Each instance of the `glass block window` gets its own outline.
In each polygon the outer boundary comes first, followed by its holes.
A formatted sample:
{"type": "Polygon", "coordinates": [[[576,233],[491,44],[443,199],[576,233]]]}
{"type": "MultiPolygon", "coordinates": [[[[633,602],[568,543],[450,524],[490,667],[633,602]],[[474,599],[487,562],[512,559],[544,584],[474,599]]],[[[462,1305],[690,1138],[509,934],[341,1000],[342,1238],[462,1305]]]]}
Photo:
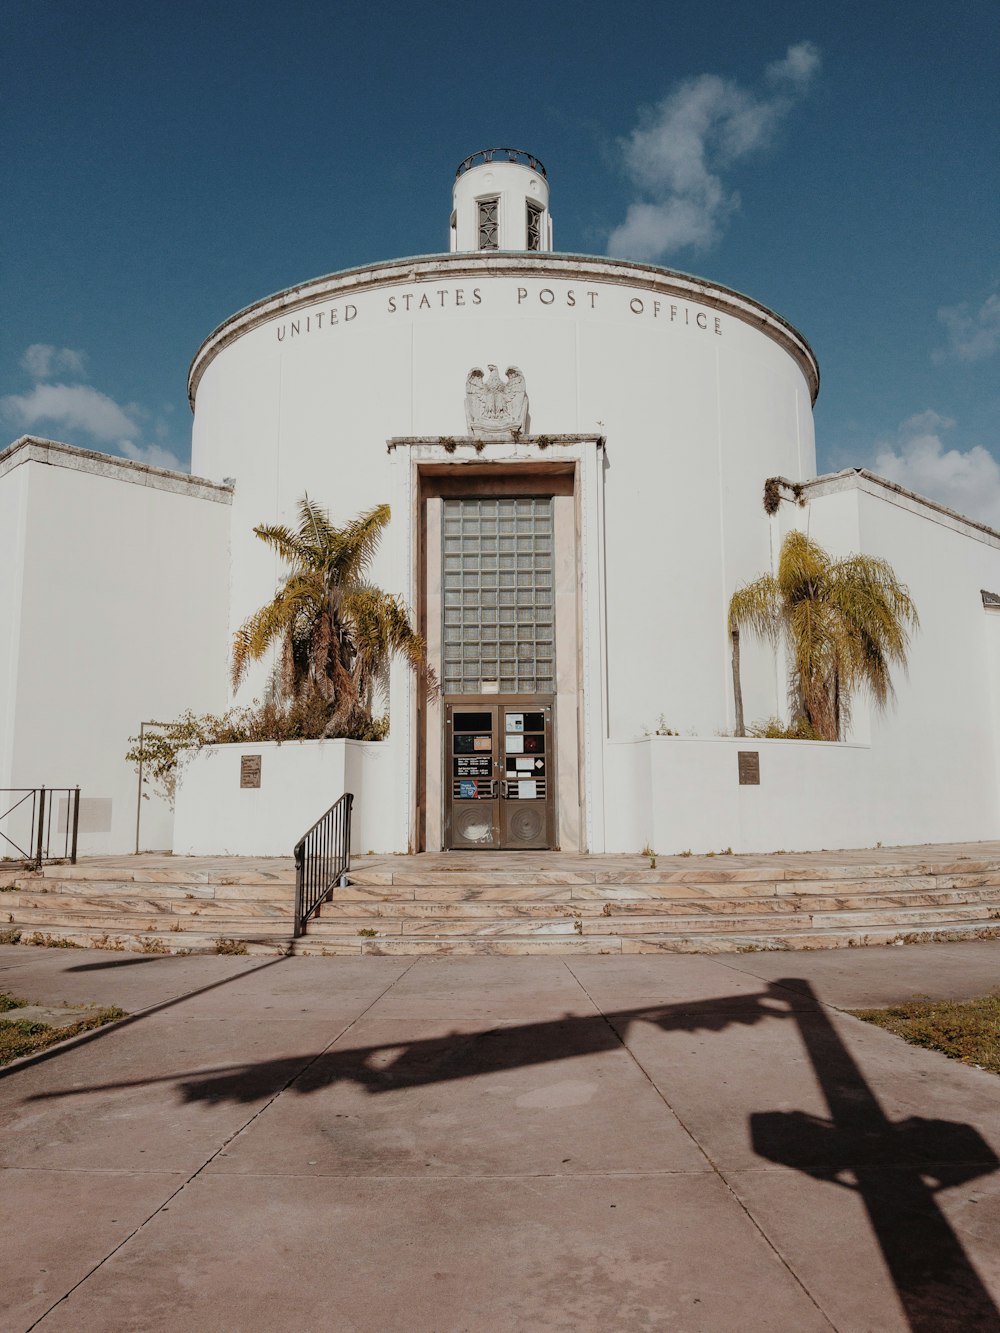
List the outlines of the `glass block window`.
{"type": "Polygon", "coordinates": [[[444,499],[442,543],[443,647],[442,677],[445,693],[480,694],[485,681],[497,681],[500,693],[553,693],[555,688],[554,561],[553,507],[551,498],[444,499]]]}
{"type": "Polygon", "coordinates": [[[527,238],[526,248],[530,251],[538,251],[542,250],[541,239],[541,232],[543,211],[538,205],[528,202],[526,206],[527,218],[527,228],[526,232],[527,238]]]}
{"type": "Polygon", "coordinates": [[[478,249],[495,250],[499,249],[499,226],[498,222],[499,206],[499,197],[478,200],[478,216],[479,220],[478,231],[478,249]]]}

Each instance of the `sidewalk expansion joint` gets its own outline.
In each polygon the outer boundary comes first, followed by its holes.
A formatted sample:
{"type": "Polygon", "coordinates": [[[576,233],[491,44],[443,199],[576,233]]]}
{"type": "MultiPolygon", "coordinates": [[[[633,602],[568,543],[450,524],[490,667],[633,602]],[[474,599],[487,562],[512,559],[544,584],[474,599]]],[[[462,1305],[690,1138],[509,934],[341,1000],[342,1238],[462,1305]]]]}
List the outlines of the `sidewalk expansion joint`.
{"type": "MultiPolygon", "coordinates": [[[[56,1309],[66,1301],[111,1259],[156,1219],[189,1186],[218,1158],[233,1141],[258,1119],[305,1073],[354,1027],[411,969],[419,960],[415,959],[401,972],[315,1055],[310,1058],[240,1126],[227,1137],[194,1172],[185,1179],[136,1227],[115,1246],[28,1327],[25,1333],[31,1333],[56,1309]]],[[[158,1008],[163,1008],[178,1001],[170,1001],[158,1006],[153,1006],[142,1012],[147,1014],[158,1008]]],[[[286,961],[286,955],[264,966],[286,961]]],[[[244,975],[262,969],[253,968],[239,974],[244,975]]],[[[207,990],[221,983],[213,983],[207,990]]],[[[122,1020],[122,1026],[131,1020],[122,1020]]]]}

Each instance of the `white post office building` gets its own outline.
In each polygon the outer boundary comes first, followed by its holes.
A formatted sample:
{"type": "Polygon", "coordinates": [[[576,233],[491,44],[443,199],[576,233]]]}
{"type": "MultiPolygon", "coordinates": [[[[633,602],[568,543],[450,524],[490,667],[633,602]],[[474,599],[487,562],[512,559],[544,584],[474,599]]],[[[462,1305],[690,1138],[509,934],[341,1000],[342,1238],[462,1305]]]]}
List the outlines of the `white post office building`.
{"type": "MultiPolygon", "coordinates": [[[[453,185],[448,253],[395,260],[305,281],[236,313],[207,337],[191,363],[192,476],[170,473],[27,436],[0,453],[0,519],[6,547],[0,574],[0,787],[81,784],[80,852],[131,851],[136,841],[136,775],[122,756],[141,723],[251,701],[266,685],[265,665],[231,698],[228,657],[234,630],[273,593],[283,567],[251,531],[257,523],[292,522],[305,493],[340,523],[385,500],[393,512],[373,577],[410,604],[441,690],[430,695],[404,666],[393,668],[388,739],[226,747],[199,753],[184,765],[174,810],[149,791],[139,805],[141,846],[190,853],[289,854],[295,840],[345,789],[355,792],[355,850],[558,848],[595,851],[767,851],[1000,837],[1000,534],[860,469],[816,478],[812,407],[819,389],[819,365],[805,337],[765,305],[720,285],[656,266],[555,252],[546,168],[526,152],[490,148],[463,161],[453,185]],[[839,743],[736,739],[726,606],[736,587],[774,567],[784,533],[800,527],[838,557],[856,551],[886,557],[911,593],[922,620],[890,708],[879,713],[857,698],[848,737],[839,743]],[[240,786],[240,758],[260,755],[260,786],[240,786]],[[778,478],[775,512],[763,508],[764,482],[778,478]]],[[[747,720],[788,715],[787,668],[779,651],[744,640],[742,677],[747,720]]]]}

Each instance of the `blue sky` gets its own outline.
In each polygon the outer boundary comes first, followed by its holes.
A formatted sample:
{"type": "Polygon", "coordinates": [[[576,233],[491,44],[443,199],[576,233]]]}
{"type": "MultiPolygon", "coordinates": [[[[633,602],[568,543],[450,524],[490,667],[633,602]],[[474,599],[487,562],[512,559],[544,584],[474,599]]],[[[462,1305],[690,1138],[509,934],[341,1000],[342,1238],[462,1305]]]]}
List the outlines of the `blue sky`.
{"type": "Polygon", "coordinates": [[[494,10],[451,3],[365,6],[292,0],[269,6],[216,1],[4,0],[0,68],[5,94],[0,443],[27,431],[168,466],[188,466],[190,434],[186,369],[201,340],[225,317],[259,297],[310,277],[385,258],[445,250],[453,169],[468,152],[493,143],[527,147],[548,165],[558,250],[639,258],[710,277],[752,295],[797,325],[816,349],[824,379],[816,412],[820,471],[865,464],[1000,527],[1000,256],[998,252],[1000,7],[992,0],[772,3],[626,1],[613,5],[510,2],[494,10]]]}

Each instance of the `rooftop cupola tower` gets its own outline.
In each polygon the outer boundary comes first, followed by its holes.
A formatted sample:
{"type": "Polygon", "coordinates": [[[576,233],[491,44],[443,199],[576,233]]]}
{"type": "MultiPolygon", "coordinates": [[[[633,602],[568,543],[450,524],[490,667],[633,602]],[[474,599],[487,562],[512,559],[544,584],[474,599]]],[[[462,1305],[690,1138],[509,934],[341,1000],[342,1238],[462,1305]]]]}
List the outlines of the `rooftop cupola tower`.
{"type": "Polygon", "coordinates": [[[545,168],[537,158],[523,150],[495,147],[478,151],[465,159],[458,167],[454,187],[450,234],[450,251],[529,251],[548,252],[552,250],[552,223],[548,208],[549,190],[545,168]]]}

